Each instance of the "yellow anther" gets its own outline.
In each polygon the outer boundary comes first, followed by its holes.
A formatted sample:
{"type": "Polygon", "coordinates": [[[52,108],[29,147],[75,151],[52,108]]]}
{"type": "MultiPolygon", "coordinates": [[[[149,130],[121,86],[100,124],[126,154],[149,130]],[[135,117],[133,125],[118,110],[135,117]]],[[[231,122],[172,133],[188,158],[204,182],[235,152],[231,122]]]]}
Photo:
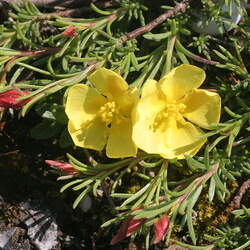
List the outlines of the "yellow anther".
{"type": "Polygon", "coordinates": [[[106,102],[101,108],[100,106],[99,112],[98,114],[102,121],[109,125],[112,122],[120,123],[122,121],[123,117],[119,109],[119,108],[115,102],[106,102]]]}
{"type": "Polygon", "coordinates": [[[167,124],[166,121],[168,119],[174,119],[182,123],[183,122],[185,121],[182,114],[186,107],[186,105],[182,103],[177,104],[176,102],[172,102],[174,103],[167,104],[163,110],[157,114],[152,125],[152,129],[154,130],[159,129],[165,124],[165,125],[167,124]]]}

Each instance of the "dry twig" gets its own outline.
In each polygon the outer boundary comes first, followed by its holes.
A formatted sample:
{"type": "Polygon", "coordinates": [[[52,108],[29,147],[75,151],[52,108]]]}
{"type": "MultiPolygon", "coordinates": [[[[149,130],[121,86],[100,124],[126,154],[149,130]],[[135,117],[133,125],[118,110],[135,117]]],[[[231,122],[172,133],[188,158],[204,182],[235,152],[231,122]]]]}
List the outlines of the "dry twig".
{"type": "Polygon", "coordinates": [[[212,226],[215,227],[219,224],[222,224],[227,222],[232,211],[240,208],[240,204],[243,197],[243,196],[246,192],[250,186],[250,179],[249,179],[243,183],[240,188],[237,194],[234,198],[229,204],[223,212],[218,217],[214,222],[212,226]]]}
{"type": "Polygon", "coordinates": [[[246,192],[250,186],[250,179],[249,179],[243,183],[239,190],[237,194],[232,201],[229,206],[230,207],[233,209],[231,210],[238,209],[240,208],[240,204],[243,197],[243,196],[246,192]]]}
{"type": "Polygon", "coordinates": [[[139,28],[122,36],[122,37],[118,39],[118,43],[122,43],[128,40],[131,40],[145,33],[149,32],[157,26],[164,22],[167,19],[174,16],[178,13],[181,12],[185,12],[186,9],[189,3],[189,0],[183,0],[182,2],[176,5],[173,9],[169,10],[150,22],[146,25],[139,28]]]}

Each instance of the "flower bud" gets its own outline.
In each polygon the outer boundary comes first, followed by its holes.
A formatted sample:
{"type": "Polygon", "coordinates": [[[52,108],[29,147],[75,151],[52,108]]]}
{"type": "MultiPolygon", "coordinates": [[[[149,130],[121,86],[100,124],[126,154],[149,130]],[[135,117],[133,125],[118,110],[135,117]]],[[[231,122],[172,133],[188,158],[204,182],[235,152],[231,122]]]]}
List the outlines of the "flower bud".
{"type": "Polygon", "coordinates": [[[16,100],[18,98],[23,96],[24,95],[29,94],[29,92],[27,91],[19,91],[12,89],[14,90],[9,90],[2,93],[0,93],[0,107],[7,108],[11,108],[16,109],[20,108],[24,105],[30,101],[30,98],[23,100],[20,101],[16,100]]]}
{"type": "Polygon", "coordinates": [[[78,33],[74,31],[77,29],[73,26],[68,26],[61,34],[66,37],[74,37],[78,35],[78,33]]]}
{"type": "Polygon", "coordinates": [[[160,242],[164,238],[166,233],[167,233],[169,226],[169,222],[170,222],[168,214],[165,214],[161,216],[160,219],[155,222],[154,223],[154,231],[155,235],[154,238],[154,242],[155,244],[160,242]]]}
{"type": "Polygon", "coordinates": [[[125,238],[131,235],[141,226],[145,223],[145,219],[134,219],[132,218],[128,220],[124,222],[123,222],[117,233],[113,238],[111,242],[111,245],[113,245],[119,242],[125,238]]]}
{"type": "Polygon", "coordinates": [[[72,167],[72,165],[68,164],[70,163],[56,161],[52,160],[45,160],[45,164],[46,163],[51,166],[56,168],[67,174],[74,175],[79,173],[79,171],[78,171],[72,167]]]}

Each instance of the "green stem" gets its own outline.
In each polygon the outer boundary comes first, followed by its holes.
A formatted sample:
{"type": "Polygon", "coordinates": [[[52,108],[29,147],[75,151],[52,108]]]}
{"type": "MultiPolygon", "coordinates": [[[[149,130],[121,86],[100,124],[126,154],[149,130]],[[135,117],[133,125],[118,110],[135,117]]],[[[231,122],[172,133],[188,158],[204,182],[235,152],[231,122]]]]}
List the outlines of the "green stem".
{"type": "Polygon", "coordinates": [[[151,202],[154,195],[158,187],[162,185],[162,178],[165,174],[165,173],[167,170],[167,161],[163,161],[163,163],[157,175],[154,179],[152,183],[148,189],[149,191],[147,197],[145,201],[145,206],[149,205],[150,201],[151,202]]]}
{"type": "Polygon", "coordinates": [[[219,64],[219,62],[210,60],[208,60],[197,55],[196,55],[185,48],[183,46],[177,38],[176,41],[175,46],[177,51],[179,51],[185,55],[195,60],[196,61],[206,64],[215,65],[219,64]]]}
{"type": "Polygon", "coordinates": [[[166,52],[167,54],[165,64],[164,64],[161,76],[161,78],[170,71],[172,67],[172,62],[171,64],[172,59],[173,51],[175,44],[176,40],[176,36],[172,36],[168,38],[167,48],[166,52]]]}

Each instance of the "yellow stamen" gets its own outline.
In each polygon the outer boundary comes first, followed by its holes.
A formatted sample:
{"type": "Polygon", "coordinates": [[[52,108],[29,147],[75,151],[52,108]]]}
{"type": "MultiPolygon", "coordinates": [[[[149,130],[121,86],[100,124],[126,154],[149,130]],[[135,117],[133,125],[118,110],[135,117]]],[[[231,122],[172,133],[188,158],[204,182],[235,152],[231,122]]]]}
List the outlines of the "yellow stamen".
{"type": "Polygon", "coordinates": [[[110,102],[112,101],[105,103],[100,109],[98,114],[101,118],[103,122],[104,122],[108,125],[112,123],[113,122],[119,123],[125,118],[121,113],[119,108],[115,102],[114,101],[110,102]]]}
{"type": "Polygon", "coordinates": [[[102,121],[108,124],[110,124],[112,121],[114,117],[116,109],[116,103],[114,102],[108,102],[104,104],[100,109],[98,115],[101,117],[102,121]]]}
{"type": "Polygon", "coordinates": [[[157,114],[154,120],[152,127],[153,130],[160,129],[162,125],[163,125],[165,124],[164,129],[166,125],[166,120],[174,119],[182,123],[185,121],[182,115],[182,114],[186,107],[187,106],[181,103],[178,104],[174,102],[173,103],[167,104],[165,108],[160,112],[157,114]]]}

